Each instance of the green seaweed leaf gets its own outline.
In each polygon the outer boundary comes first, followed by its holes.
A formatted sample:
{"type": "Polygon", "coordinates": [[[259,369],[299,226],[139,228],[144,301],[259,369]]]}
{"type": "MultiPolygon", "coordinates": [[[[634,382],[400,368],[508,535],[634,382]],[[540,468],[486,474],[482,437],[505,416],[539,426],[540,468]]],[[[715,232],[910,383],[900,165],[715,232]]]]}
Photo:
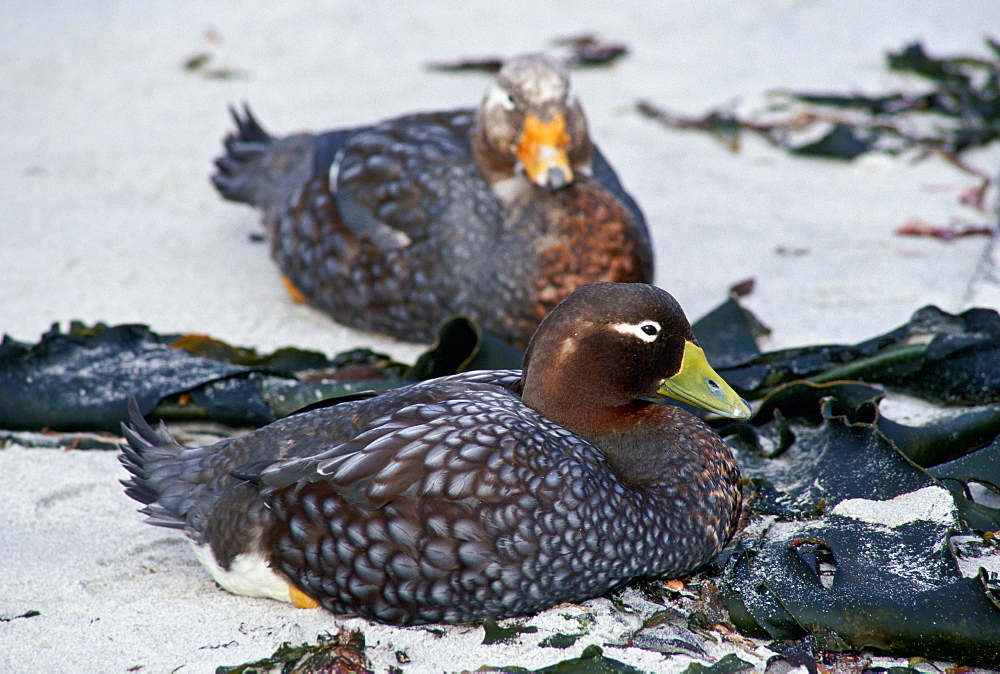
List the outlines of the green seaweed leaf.
{"type": "Polygon", "coordinates": [[[730,653],[723,657],[715,663],[707,666],[697,662],[691,663],[688,667],[683,670],[683,674],[724,674],[735,672],[745,671],[754,668],[752,664],[741,659],[734,653],[730,653]]]}
{"type": "Polygon", "coordinates": [[[572,646],[582,637],[586,634],[573,634],[557,633],[542,639],[539,643],[539,647],[558,648],[567,648],[572,646]]]}
{"type": "MultiPolygon", "coordinates": [[[[724,379],[745,397],[759,399],[780,385],[797,380],[805,380],[820,383],[842,380],[854,380],[878,384],[939,403],[968,405],[1000,402],[1000,314],[991,309],[975,308],[954,316],[931,305],[915,311],[909,322],[889,332],[853,345],[819,345],[768,352],[738,363],[723,363],[716,369],[724,379]]],[[[734,335],[731,340],[745,340],[749,332],[734,335]]]]}
{"type": "Polygon", "coordinates": [[[237,426],[261,426],[319,401],[396,387],[412,381],[471,369],[520,367],[521,353],[483,332],[470,320],[456,316],[442,324],[438,342],[403,379],[409,368],[369,349],[354,349],[330,359],[317,352],[285,347],[267,355],[202,335],[161,335],[142,325],[86,326],[74,322],[65,334],[55,326],[35,344],[27,344],[5,337],[0,346],[0,428],[13,430],[116,431],[127,418],[127,401],[134,395],[143,414],[171,420],[210,419],[237,426]]]}
{"type": "Polygon", "coordinates": [[[280,671],[284,674],[306,674],[310,672],[337,672],[343,674],[372,674],[374,670],[365,652],[366,646],[363,632],[344,629],[336,635],[320,635],[318,643],[293,645],[286,641],[269,657],[235,666],[221,666],[216,669],[217,674],[263,674],[267,672],[280,671]]]}
{"type": "Polygon", "coordinates": [[[565,660],[546,667],[530,670],[520,667],[486,666],[477,671],[514,672],[533,674],[642,674],[640,670],[620,661],[605,657],[602,650],[599,646],[591,644],[584,649],[579,657],[565,660]]]}
{"type": "Polygon", "coordinates": [[[40,611],[35,610],[31,609],[22,614],[8,617],[4,616],[0,616],[0,623],[4,623],[9,622],[13,620],[36,617],[41,615],[40,611]]]}
{"type": "Polygon", "coordinates": [[[488,645],[512,642],[522,634],[527,633],[534,633],[538,631],[538,628],[534,626],[525,626],[520,623],[515,623],[508,627],[500,626],[495,619],[487,619],[482,624],[484,631],[483,645],[488,645]]]}
{"type": "Polygon", "coordinates": [[[522,355],[520,351],[483,331],[474,319],[461,315],[455,315],[442,322],[436,333],[435,343],[420,356],[407,375],[407,381],[417,381],[471,370],[520,368],[522,355]]]}

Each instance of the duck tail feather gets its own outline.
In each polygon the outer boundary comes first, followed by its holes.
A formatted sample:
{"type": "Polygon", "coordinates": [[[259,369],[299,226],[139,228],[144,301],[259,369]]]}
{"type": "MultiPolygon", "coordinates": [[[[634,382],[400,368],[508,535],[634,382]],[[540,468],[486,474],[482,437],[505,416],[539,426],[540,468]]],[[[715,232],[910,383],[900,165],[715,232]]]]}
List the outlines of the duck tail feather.
{"type": "Polygon", "coordinates": [[[127,442],[122,447],[119,461],[130,474],[130,478],[121,481],[127,495],[145,506],[139,511],[147,515],[149,523],[159,526],[183,529],[186,524],[185,514],[178,506],[188,500],[176,496],[185,494],[197,486],[192,484],[186,485],[183,477],[189,458],[182,458],[181,453],[188,448],[178,443],[162,424],[159,433],[146,422],[134,397],[129,400],[128,406],[130,422],[122,425],[122,432],[127,442]]]}
{"type": "Polygon", "coordinates": [[[225,136],[223,143],[226,152],[214,161],[217,171],[211,178],[212,182],[221,195],[228,200],[255,205],[259,205],[259,175],[267,153],[275,143],[275,139],[265,130],[252,113],[248,105],[244,103],[242,112],[233,106],[228,107],[236,128],[225,136]]]}
{"type": "Polygon", "coordinates": [[[223,140],[225,153],[215,160],[216,172],[210,178],[217,190],[225,199],[255,206],[263,211],[266,228],[284,214],[301,187],[314,174],[313,163],[316,145],[316,136],[307,132],[280,137],[273,136],[264,129],[245,103],[241,111],[230,106],[230,112],[236,127],[223,140]]]}

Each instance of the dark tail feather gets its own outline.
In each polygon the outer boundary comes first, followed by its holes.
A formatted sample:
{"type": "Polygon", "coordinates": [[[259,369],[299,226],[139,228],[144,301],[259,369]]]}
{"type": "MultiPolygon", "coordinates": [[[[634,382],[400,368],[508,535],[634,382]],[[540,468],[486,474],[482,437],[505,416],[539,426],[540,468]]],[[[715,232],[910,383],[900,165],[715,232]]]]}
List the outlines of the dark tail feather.
{"type": "Polygon", "coordinates": [[[182,447],[170,434],[162,423],[159,434],[145,421],[134,398],[130,398],[128,405],[130,420],[130,424],[122,424],[122,432],[128,442],[123,447],[119,460],[133,477],[121,481],[127,495],[146,506],[140,510],[152,525],[181,529],[185,528],[186,521],[180,514],[158,503],[161,493],[158,485],[162,482],[152,478],[150,462],[152,455],[162,448],[166,448],[175,452],[182,447]]]}
{"type": "Polygon", "coordinates": [[[211,179],[214,185],[223,197],[230,200],[259,206],[259,196],[253,170],[274,142],[274,138],[263,128],[253,115],[248,105],[244,102],[242,114],[231,105],[229,110],[237,129],[228,134],[224,140],[226,154],[215,160],[218,171],[211,179]]]}

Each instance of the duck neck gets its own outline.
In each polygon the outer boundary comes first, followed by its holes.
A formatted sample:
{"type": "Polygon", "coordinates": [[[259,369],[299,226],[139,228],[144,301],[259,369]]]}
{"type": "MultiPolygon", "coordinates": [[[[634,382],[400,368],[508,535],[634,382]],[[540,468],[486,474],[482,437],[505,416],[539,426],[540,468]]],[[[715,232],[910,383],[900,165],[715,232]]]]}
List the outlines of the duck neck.
{"type": "Polygon", "coordinates": [[[605,457],[610,468],[623,482],[636,489],[677,483],[682,472],[705,469],[711,461],[704,461],[696,443],[704,433],[713,447],[717,438],[701,421],[680,408],[637,400],[618,405],[588,405],[579,401],[547,409],[533,406],[530,397],[524,401],[553,421],[595,445],[605,457]]]}
{"type": "Polygon", "coordinates": [[[524,208],[537,198],[545,198],[550,192],[533,184],[517,167],[517,163],[491,146],[479,120],[471,131],[471,139],[473,159],[483,176],[489,184],[494,195],[505,209],[513,210],[514,214],[508,216],[508,221],[517,222],[522,216],[524,208]]]}
{"type": "Polygon", "coordinates": [[[718,450],[721,443],[711,430],[698,419],[682,409],[673,406],[648,403],[638,414],[632,414],[628,424],[587,438],[602,451],[614,473],[624,482],[634,488],[650,488],[656,486],[668,486],[717,471],[727,459],[732,460],[727,451],[703,451],[707,449],[718,450]]]}
{"type": "Polygon", "coordinates": [[[491,147],[481,119],[477,117],[471,133],[472,152],[475,163],[490,185],[515,177],[515,162],[505,157],[502,153],[491,147]]]}

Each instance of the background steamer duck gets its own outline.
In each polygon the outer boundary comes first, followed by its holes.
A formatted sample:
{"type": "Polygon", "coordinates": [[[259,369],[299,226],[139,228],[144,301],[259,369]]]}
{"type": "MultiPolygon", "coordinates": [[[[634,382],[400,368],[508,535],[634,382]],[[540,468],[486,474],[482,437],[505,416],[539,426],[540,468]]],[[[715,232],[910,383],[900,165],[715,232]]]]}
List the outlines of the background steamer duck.
{"type": "Polygon", "coordinates": [[[213,182],[224,197],[261,208],[273,256],[293,293],[346,325],[411,341],[431,342],[439,321],[457,312],[473,317],[487,331],[523,350],[541,319],[576,288],[593,281],[652,282],[652,249],[642,214],[589,137],[583,110],[570,92],[567,71],[557,60],[536,53],[506,62],[478,109],[406,115],[374,126],[273,138],[247,111],[233,114],[239,129],[225,140],[227,154],[218,160],[213,182]]]}

